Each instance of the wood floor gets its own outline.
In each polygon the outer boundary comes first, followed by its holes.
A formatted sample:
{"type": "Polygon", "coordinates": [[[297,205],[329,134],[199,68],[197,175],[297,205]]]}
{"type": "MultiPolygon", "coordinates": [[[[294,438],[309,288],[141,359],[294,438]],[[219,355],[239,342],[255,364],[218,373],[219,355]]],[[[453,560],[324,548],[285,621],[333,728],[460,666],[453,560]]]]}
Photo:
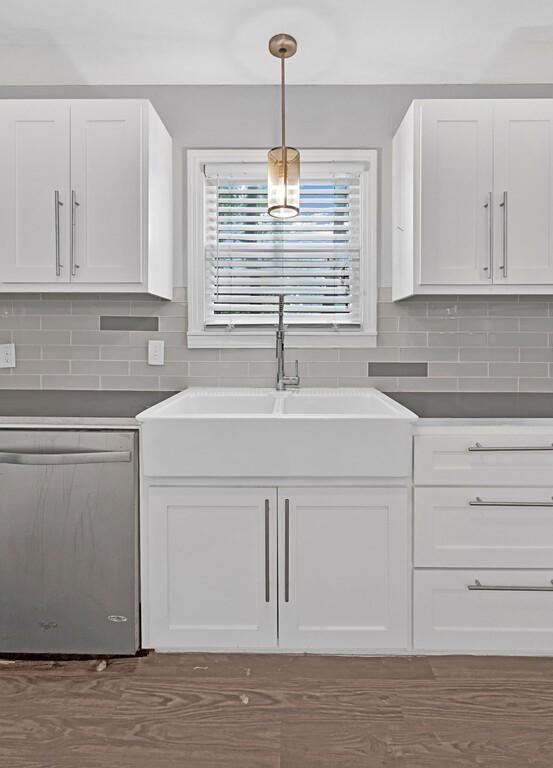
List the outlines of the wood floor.
{"type": "Polygon", "coordinates": [[[97,671],[97,662],[0,662],[0,768],[470,768],[553,768],[553,659],[479,657],[389,658],[351,658],[270,655],[152,654],[140,659],[111,661],[103,671],[97,671]]]}

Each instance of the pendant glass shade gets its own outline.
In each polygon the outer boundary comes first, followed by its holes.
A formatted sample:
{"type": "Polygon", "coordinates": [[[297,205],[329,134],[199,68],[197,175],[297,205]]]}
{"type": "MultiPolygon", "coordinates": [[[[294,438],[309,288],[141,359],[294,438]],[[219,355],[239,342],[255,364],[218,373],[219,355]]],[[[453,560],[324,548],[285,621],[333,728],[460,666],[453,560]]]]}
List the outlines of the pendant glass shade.
{"type": "Polygon", "coordinates": [[[300,206],[300,154],[297,149],[290,147],[283,147],[279,146],[270,150],[268,154],[268,214],[275,218],[282,219],[293,218],[299,214],[300,206]]]}

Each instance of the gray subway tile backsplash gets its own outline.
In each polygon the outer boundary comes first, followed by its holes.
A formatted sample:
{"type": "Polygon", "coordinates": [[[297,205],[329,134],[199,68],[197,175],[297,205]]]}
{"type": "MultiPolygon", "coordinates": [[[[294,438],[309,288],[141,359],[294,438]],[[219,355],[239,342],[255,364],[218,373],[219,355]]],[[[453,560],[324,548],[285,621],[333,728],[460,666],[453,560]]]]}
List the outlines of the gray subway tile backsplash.
{"type": "Polygon", "coordinates": [[[425,347],[399,348],[399,359],[402,361],[419,361],[423,360],[430,361],[454,361],[458,359],[459,351],[457,347],[425,347]]]}
{"type": "Polygon", "coordinates": [[[496,376],[503,377],[508,377],[512,376],[521,377],[532,377],[539,378],[548,376],[549,372],[549,368],[548,363],[524,362],[499,362],[489,364],[489,375],[492,377],[496,376]]]}
{"type": "MultiPolygon", "coordinates": [[[[5,295],[0,301],[0,343],[15,341],[18,366],[0,373],[0,388],[152,389],[173,390],[189,386],[272,386],[274,379],[274,349],[188,349],[186,342],[186,289],[177,288],[172,302],[145,296],[132,297],[122,294],[74,296],[54,295],[5,295]],[[151,338],[165,340],[165,365],[153,367],[147,364],[147,341],[151,338]]],[[[553,391],[553,303],[538,297],[418,297],[393,304],[389,287],[379,290],[378,314],[380,331],[376,347],[286,350],[288,364],[298,357],[303,386],[377,387],[389,391],[553,391]]]]}
{"type": "Polygon", "coordinates": [[[123,331],[159,331],[160,322],[158,316],[147,316],[109,315],[100,315],[100,330],[123,331]]]}
{"type": "Polygon", "coordinates": [[[368,376],[373,377],[424,377],[428,376],[428,362],[368,362],[368,376]]]}
{"type": "Polygon", "coordinates": [[[553,347],[527,347],[519,349],[519,357],[521,362],[553,362],[553,347]]]}
{"type": "Polygon", "coordinates": [[[489,373],[489,364],[486,362],[462,362],[432,362],[429,364],[428,375],[431,377],[486,377],[489,373]]]}

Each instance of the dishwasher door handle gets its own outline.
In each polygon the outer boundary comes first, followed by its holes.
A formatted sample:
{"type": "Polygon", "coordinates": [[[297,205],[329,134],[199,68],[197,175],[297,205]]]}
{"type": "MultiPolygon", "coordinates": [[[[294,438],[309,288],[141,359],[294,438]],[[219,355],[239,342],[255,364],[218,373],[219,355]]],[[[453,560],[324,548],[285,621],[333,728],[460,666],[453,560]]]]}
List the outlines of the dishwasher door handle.
{"type": "Polygon", "coordinates": [[[58,453],[38,452],[14,451],[0,451],[0,464],[41,465],[95,464],[100,463],[131,462],[132,458],[132,452],[124,450],[118,451],[101,451],[69,452],[58,453]]]}

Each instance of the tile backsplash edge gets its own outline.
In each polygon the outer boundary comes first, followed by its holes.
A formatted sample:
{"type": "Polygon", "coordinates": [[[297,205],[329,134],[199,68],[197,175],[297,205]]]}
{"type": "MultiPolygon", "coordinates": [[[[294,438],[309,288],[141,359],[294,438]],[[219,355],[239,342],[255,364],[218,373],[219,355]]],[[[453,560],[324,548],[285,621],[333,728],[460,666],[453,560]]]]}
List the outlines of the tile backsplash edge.
{"type": "MultiPolygon", "coordinates": [[[[17,368],[0,370],[0,388],[177,390],[189,386],[273,386],[274,377],[274,350],[212,350],[188,349],[186,342],[186,289],[177,287],[174,300],[169,302],[154,297],[106,294],[83,295],[51,294],[4,294],[0,299],[0,343],[16,342],[17,368]],[[165,366],[149,366],[146,361],[148,338],[165,340],[165,366]]],[[[300,359],[303,386],[376,386],[387,391],[466,391],[553,392],[553,298],[540,296],[468,297],[419,297],[392,304],[390,288],[380,288],[378,310],[378,347],[363,349],[313,349],[289,350],[289,356],[300,359]],[[369,363],[375,363],[370,372],[387,375],[368,376],[369,363]],[[412,367],[406,363],[428,364],[412,367]]]]}

